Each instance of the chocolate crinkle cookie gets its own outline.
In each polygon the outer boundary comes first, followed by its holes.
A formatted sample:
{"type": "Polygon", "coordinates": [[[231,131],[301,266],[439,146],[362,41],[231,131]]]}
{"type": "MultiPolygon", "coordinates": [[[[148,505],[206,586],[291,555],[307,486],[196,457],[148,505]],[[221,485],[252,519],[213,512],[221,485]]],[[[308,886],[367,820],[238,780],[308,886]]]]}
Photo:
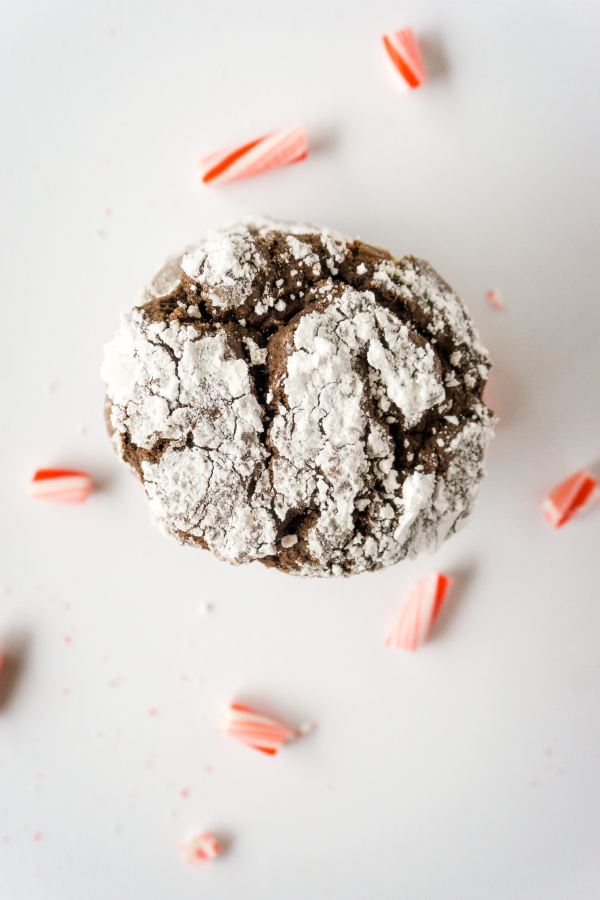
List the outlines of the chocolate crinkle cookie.
{"type": "Polygon", "coordinates": [[[219,558],[237,565],[255,560],[289,573],[306,576],[348,575],[387,566],[426,550],[431,552],[460,527],[471,512],[484,471],[482,459],[495,420],[481,399],[491,362],[461,301],[428,263],[408,255],[399,261],[384,250],[321,228],[258,219],[209,233],[201,243],[170,259],[145,290],[106,349],[102,375],[107,384],[107,425],[118,454],[141,480],[157,520],[182,543],[212,550],[219,558]]]}

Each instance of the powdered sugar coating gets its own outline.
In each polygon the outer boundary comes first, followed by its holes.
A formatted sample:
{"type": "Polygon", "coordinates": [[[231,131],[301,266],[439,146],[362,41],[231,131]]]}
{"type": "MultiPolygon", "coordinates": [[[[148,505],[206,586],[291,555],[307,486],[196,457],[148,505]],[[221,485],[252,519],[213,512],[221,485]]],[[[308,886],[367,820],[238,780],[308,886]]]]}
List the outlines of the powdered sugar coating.
{"type": "Polygon", "coordinates": [[[150,450],[160,440],[170,444],[157,462],[141,460],[141,469],[152,512],[172,530],[203,538],[224,560],[247,561],[274,552],[275,527],[259,487],[248,498],[248,486],[255,475],[264,475],[267,453],[258,436],[263,432],[261,409],[253,393],[249,369],[223,330],[203,335],[191,326],[182,326],[177,322],[148,324],[141,309],[135,309],[124,317],[122,327],[106,352],[102,374],[109,384],[113,406],[112,422],[116,435],[127,434],[137,446],[150,450]]]}
{"type": "Polygon", "coordinates": [[[127,313],[114,340],[107,347],[102,374],[107,383],[112,435],[119,454],[141,476],[154,514],[179,540],[212,549],[221,558],[236,564],[259,560],[297,574],[315,576],[349,574],[378,568],[436,547],[461,524],[472,509],[483,472],[482,457],[494,420],[480,399],[490,362],[460,301],[427,264],[408,257],[398,263],[385,252],[314,227],[255,220],[212,234],[182,257],[170,259],[168,277],[159,275],[143,296],[146,304],[127,313]]]}
{"type": "Polygon", "coordinates": [[[284,388],[287,406],[273,419],[269,437],[276,454],[272,467],[276,512],[280,519],[316,494],[321,514],[308,539],[309,552],[316,561],[313,574],[320,574],[350,556],[358,567],[366,567],[371,556],[399,557],[409,527],[430,497],[426,476],[416,473],[405,484],[405,496],[401,498],[395,462],[395,448],[387,430],[367,411],[366,392],[386,414],[394,402],[409,425],[416,425],[424,413],[444,399],[445,394],[431,346],[425,348],[411,340],[408,328],[375,300],[374,294],[347,289],[340,297],[333,298],[323,311],[304,314],[294,330],[294,352],[289,355],[284,388]],[[369,495],[369,535],[361,542],[354,541],[354,521],[357,499],[369,495]],[[357,362],[365,357],[370,367],[367,382],[359,375],[357,362]]]}
{"type": "Polygon", "coordinates": [[[205,242],[184,256],[181,266],[185,273],[196,280],[199,285],[212,287],[211,299],[213,306],[227,308],[239,306],[250,294],[256,269],[264,268],[265,260],[255,250],[255,246],[249,235],[234,233],[225,233],[205,242]]]}

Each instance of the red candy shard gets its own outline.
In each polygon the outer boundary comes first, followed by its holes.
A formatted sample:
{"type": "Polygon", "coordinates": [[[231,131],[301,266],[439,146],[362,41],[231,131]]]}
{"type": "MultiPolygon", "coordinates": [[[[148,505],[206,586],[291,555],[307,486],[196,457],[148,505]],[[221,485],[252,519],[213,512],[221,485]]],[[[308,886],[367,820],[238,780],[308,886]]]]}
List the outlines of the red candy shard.
{"type": "Polygon", "coordinates": [[[81,503],[85,501],[92,491],[92,480],[90,475],[84,472],[64,469],[39,469],[35,474],[29,486],[29,496],[32,498],[64,503],[81,503]]]}
{"type": "Polygon", "coordinates": [[[442,607],[447,594],[453,583],[452,579],[445,575],[438,573],[433,573],[416,582],[411,588],[401,611],[399,619],[386,640],[386,646],[396,649],[415,650],[428,638],[434,623],[442,607]]]}
{"type": "Polygon", "coordinates": [[[215,859],[221,853],[221,848],[218,840],[212,833],[194,833],[184,840],[181,846],[181,853],[182,857],[188,864],[195,865],[215,859]]]}
{"type": "Polygon", "coordinates": [[[498,311],[504,311],[504,307],[502,294],[500,290],[496,289],[489,289],[486,294],[486,298],[490,306],[494,309],[498,311]]]}
{"type": "Polygon", "coordinates": [[[546,518],[554,527],[559,528],[582,509],[600,500],[600,491],[596,479],[585,470],[580,470],[572,476],[552,490],[544,500],[542,504],[542,509],[546,518]]]}
{"type": "Polygon", "coordinates": [[[413,31],[410,27],[399,31],[385,34],[382,38],[386,53],[386,57],[394,86],[401,92],[416,88],[424,84],[427,80],[427,74],[421,52],[413,31]]]}
{"type": "Polygon", "coordinates": [[[200,179],[203,183],[209,183],[214,185],[223,184],[262,173],[271,169],[301,161],[307,157],[308,149],[306,128],[302,125],[273,132],[237,148],[225,148],[198,160],[197,166],[200,179]]]}
{"type": "Polygon", "coordinates": [[[275,755],[282,746],[297,736],[297,732],[285,724],[269,716],[261,714],[250,708],[237,703],[229,703],[224,708],[220,725],[221,731],[231,737],[266,754],[275,755]]]}

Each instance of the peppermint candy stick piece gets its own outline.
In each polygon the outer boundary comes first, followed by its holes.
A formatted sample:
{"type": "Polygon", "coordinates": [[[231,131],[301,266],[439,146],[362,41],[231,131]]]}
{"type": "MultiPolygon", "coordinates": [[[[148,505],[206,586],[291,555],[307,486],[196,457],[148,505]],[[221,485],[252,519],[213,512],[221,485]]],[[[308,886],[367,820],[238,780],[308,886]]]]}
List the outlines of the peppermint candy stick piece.
{"type": "Polygon", "coordinates": [[[546,518],[555,528],[559,528],[581,510],[600,500],[600,492],[597,480],[585,470],[580,470],[572,476],[552,490],[542,503],[542,509],[546,518]]]}
{"type": "Polygon", "coordinates": [[[220,150],[198,161],[198,174],[202,182],[217,185],[256,175],[278,167],[298,162],[306,158],[308,151],[306,127],[302,125],[273,132],[237,148],[228,148],[220,150]]]}
{"type": "Polygon", "coordinates": [[[282,746],[297,736],[297,732],[285,724],[269,716],[261,714],[250,708],[237,703],[230,703],[225,706],[221,719],[220,728],[223,733],[247,745],[270,755],[275,755],[282,746]]]}
{"type": "Polygon", "coordinates": [[[427,80],[427,74],[419,46],[411,28],[406,28],[396,32],[384,34],[382,38],[386,54],[386,59],[393,84],[399,92],[403,93],[423,85],[427,80]]]}
{"type": "Polygon", "coordinates": [[[92,491],[92,480],[90,475],[84,472],[62,469],[39,469],[35,474],[29,486],[29,497],[31,498],[63,503],[81,503],[85,501],[92,491]]]}
{"type": "Polygon", "coordinates": [[[221,850],[218,839],[212,833],[194,833],[186,838],[181,845],[181,854],[184,861],[191,865],[196,865],[213,860],[220,854],[221,850]]]}
{"type": "Polygon", "coordinates": [[[447,576],[439,573],[432,573],[423,579],[416,582],[410,590],[400,614],[399,619],[387,638],[386,646],[396,649],[417,650],[428,638],[434,623],[442,607],[453,580],[447,576]]]}

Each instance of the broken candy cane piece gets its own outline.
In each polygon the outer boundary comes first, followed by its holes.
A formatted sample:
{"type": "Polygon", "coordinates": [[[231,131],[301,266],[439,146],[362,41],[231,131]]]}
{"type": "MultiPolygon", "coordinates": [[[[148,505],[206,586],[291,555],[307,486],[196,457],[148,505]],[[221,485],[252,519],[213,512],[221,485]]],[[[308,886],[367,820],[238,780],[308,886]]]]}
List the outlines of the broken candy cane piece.
{"type": "Polygon", "coordinates": [[[421,53],[413,31],[410,27],[399,31],[385,34],[382,39],[385,48],[389,71],[394,85],[398,91],[405,92],[423,85],[427,80],[427,74],[421,53]]]}
{"type": "Polygon", "coordinates": [[[39,469],[35,474],[29,486],[29,496],[32,498],[64,503],[81,503],[85,501],[92,491],[92,480],[89,474],[84,472],[61,469],[39,469]]]}
{"type": "Polygon", "coordinates": [[[261,714],[250,708],[237,703],[230,703],[225,706],[220,725],[221,731],[247,745],[270,755],[275,755],[282,745],[290,741],[300,733],[272,717],[261,714]]]}
{"type": "Polygon", "coordinates": [[[441,609],[448,591],[452,585],[453,580],[447,576],[437,573],[432,573],[414,584],[410,590],[397,622],[387,638],[386,646],[396,649],[415,650],[427,640],[433,625],[441,609]]]}
{"type": "Polygon", "coordinates": [[[218,840],[213,834],[207,833],[203,834],[195,833],[184,840],[181,846],[181,854],[183,859],[189,864],[194,865],[212,860],[220,854],[221,849],[218,840]]]}
{"type": "Polygon", "coordinates": [[[271,169],[297,162],[307,158],[307,132],[303,125],[274,132],[250,142],[238,148],[223,149],[199,160],[198,171],[202,182],[217,185],[256,175],[271,169]]]}
{"type": "Polygon", "coordinates": [[[542,510],[548,521],[556,528],[560,527],[586,506],[590,505],[600,499],[600,493],[597,481],[585,470],[581,470],[572,476],[552,490],[542,503],[542,510]]]}
{"type": "Polygon", "coordinates": [[[497,289],[489,289],[486,294],[486,298],[490,306],[494,309],[498,311],[503,311],[504,307],[502,293],[497,289]]]}

